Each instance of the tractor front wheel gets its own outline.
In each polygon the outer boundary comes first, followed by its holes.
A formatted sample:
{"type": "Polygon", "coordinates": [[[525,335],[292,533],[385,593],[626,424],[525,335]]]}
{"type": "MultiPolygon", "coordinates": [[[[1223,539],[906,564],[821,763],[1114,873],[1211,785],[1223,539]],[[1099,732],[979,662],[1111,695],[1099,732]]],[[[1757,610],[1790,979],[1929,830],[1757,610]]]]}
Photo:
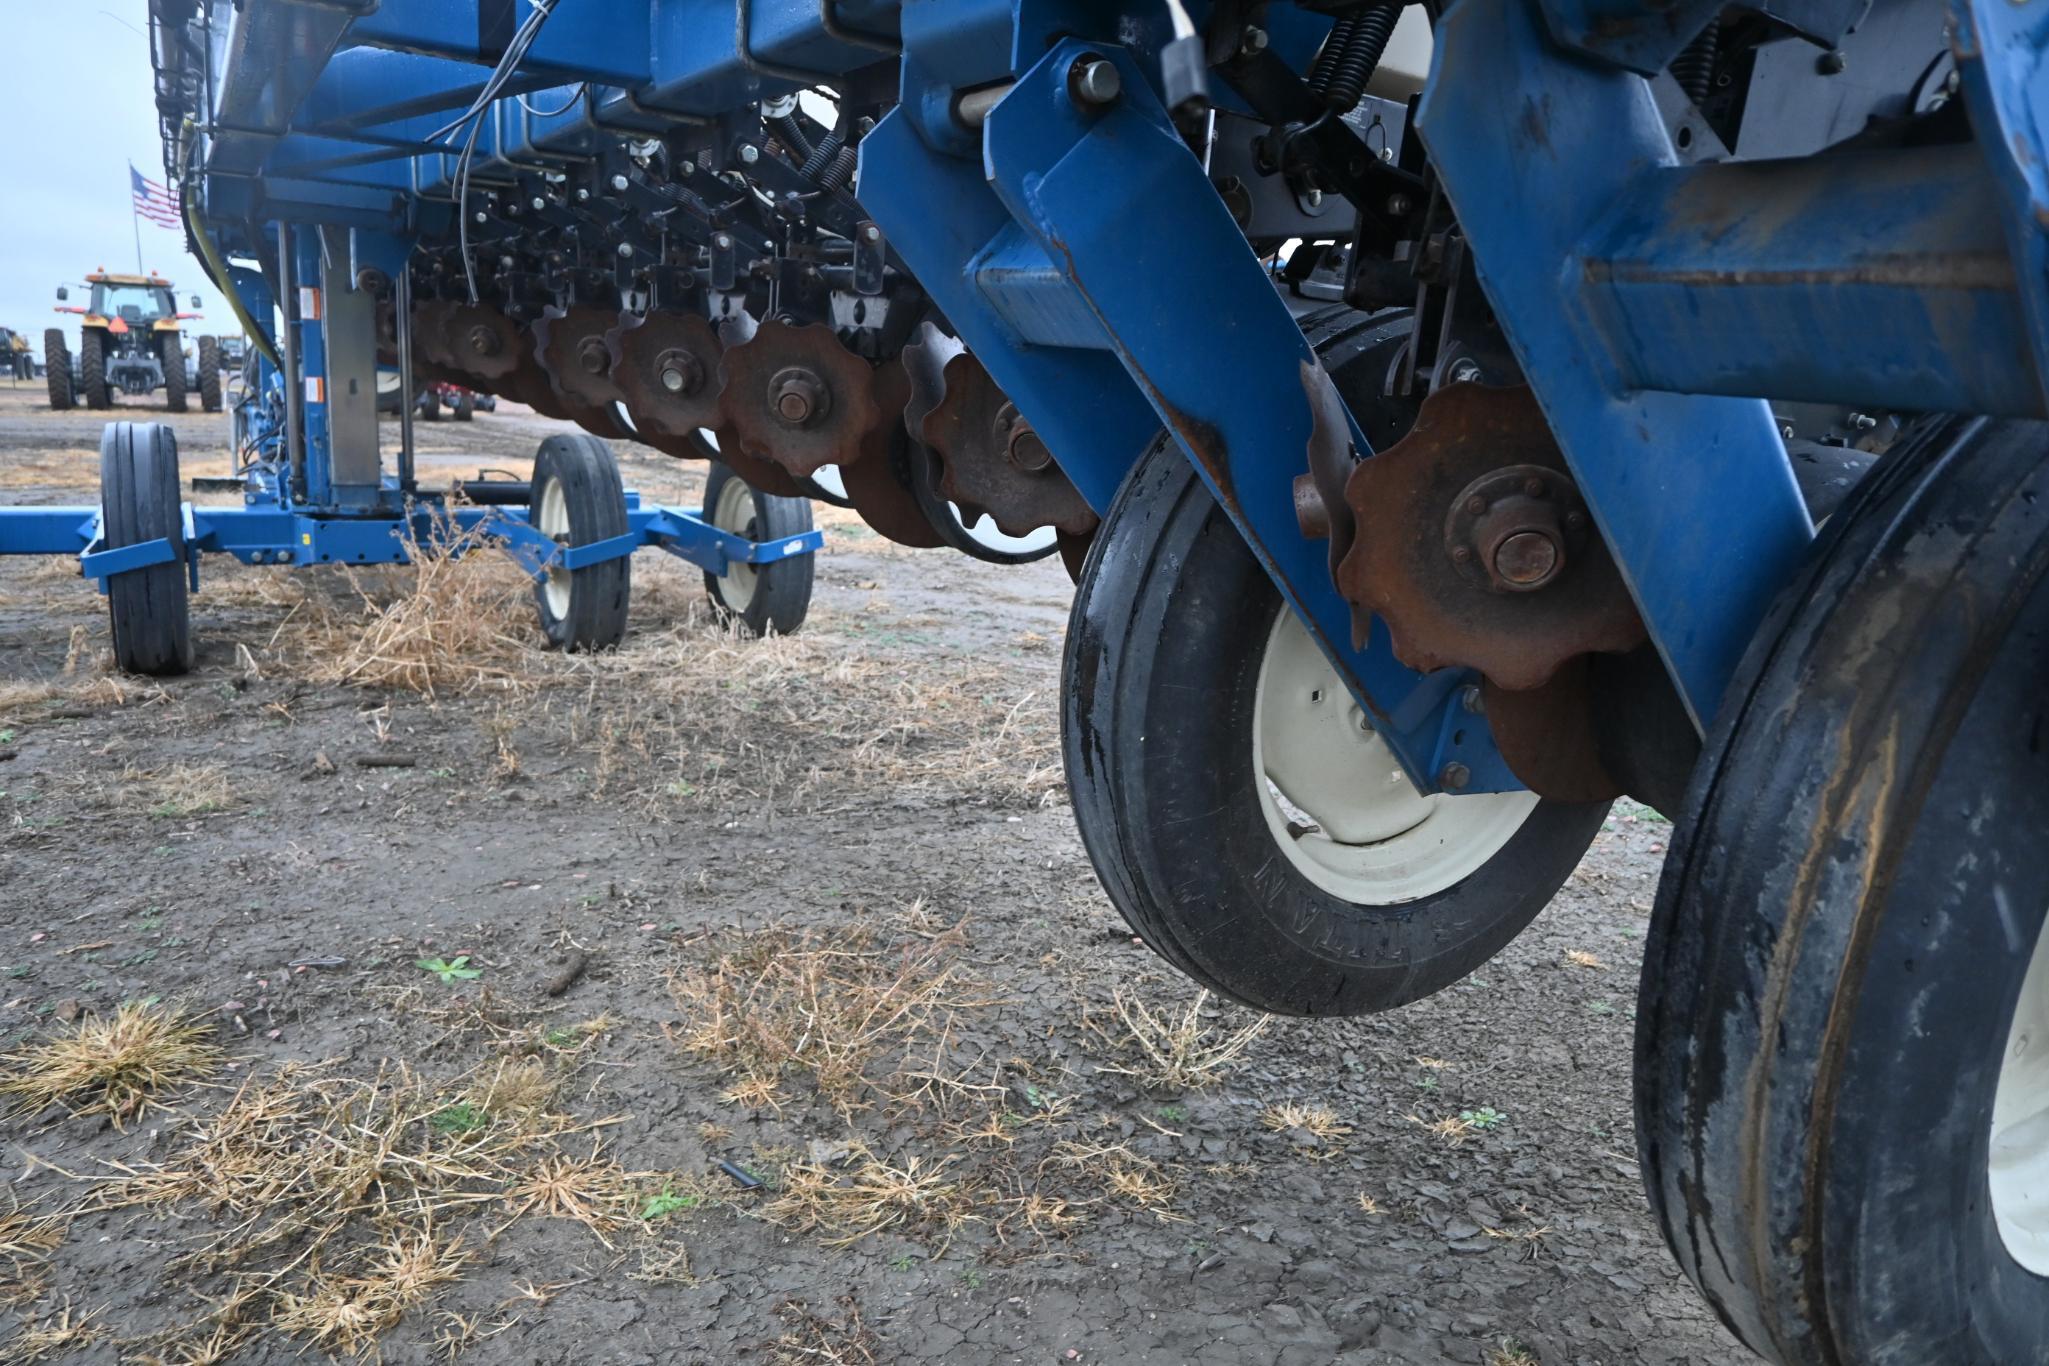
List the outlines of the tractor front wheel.
{"type": "Polygon", "coordinates": [[[1806,571],[1784,591],[1723,702],[1673,838],[1646,947],[1636,1044],[1639,1161],[1658,1220],[1680,1263],[1733,1332],[1783,1366],[1882,1361],[1978,1366],[2041,1360],[2049,1329],[2049,864],[2043,677],[2049,662],[2049,424],[1941,419],[1898,445],[1833,514],[1806,571]]]}
{"type": "Polygon", "coordinates": [[[203,337],[198,340],[196,350],[198,370],[198,384],[203,412],[219,412],[222,406],[221,362],[218,338],[203,337]]]}
{"type": "Polygon", "coordinates": [[[173,413],[187,412],[188,380],[180,337],[175,333],[168,333],[161,338],[158,345],[159,359],[163,375],[167,410],[173,413]]]}
{"type": "Polygon", "coordinates": [[[72,409],[76,405],[71,358],[64,334],[61,329],[52,328],[45,331],[44,356],[48,398],[51,409],[60,411],[72,409]]]}
{"type": "Polygon", "coordinates": [[[98,329],[87,327],[81,331],[77,378],[78,389],[90,409],[103,410],[111,406],[105,363],[105,334],[98,329]]]}

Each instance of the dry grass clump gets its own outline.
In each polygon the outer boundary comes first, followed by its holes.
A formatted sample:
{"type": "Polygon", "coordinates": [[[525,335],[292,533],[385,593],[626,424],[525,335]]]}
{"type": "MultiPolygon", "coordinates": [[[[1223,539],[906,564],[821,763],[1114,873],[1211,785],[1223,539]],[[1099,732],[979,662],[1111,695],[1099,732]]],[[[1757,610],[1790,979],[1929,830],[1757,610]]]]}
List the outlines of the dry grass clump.
{"type": "Polygon", "coordinates": [[[780,1366],[877,1366],[881,1343],[865,1323],[853,1296],[845,1295],[837,1300],[842,1312],[837,1318],[817,1314],[800,1301],[786,1301],[775,1311],[788,1330],[771,1345],[770,1361],[780,1366]]]}
{"type": "Polygon", "coordinates": [[[10,1192],[6,1211],[0,1214],[0,1306],[18,1304],[40,1297],[50,1255],[63,1241],[70,1217],[65,1214],[36,1214],[23,1210],[10,1192]]]}
{"type": "Polygon", "coordinates": [[[96,1321],[101,1309],[75,1314],[68,1299],[54,1314],[27,1315],[16,1335],[0,1345],[0,1366],[30,1366],[34,1363],[59,1360],[84,1349],[106,1335],[106,1328],[96,1321]]]}
{"type": "Polygon", "coordinates": [[[941,1035],[959,1010],[988,1003],[979,985],[964,974],[957,960],[964,941],[963,922],[931,937],[912,935],[890,943],[873,926],[856,924],[824,931],[781,928],[729,933],[717,941],[710,962],[671,975],[670,992],[685,1017],[669,1033],[683,1051],[713,1063],[735,1079],[726,1096],[757,1107],[774,1104],[785,1081],[800,1075],[844,1115],[867,1107],[901,1068],[907,1048],[941,1035]]]}
{"type": "Polygon", "coordinates": [[[1215,1084],[1240,1060],[1271,1023],[1271,1016],[1258,1016],[1232,1030],[1209,1023],[1203,1017],[1211,993],[1202,989],[1178,1016],[1166,1011],[1154,1012],[1144,1002],[1118,988],[1114,996],[1116,1021],[1121,1028],[1114,1034],[1090,1019],[1089,1027],[1134,1060],[1129,1066],[1097,1064],[1100,1071],[1133,1077],[1146,1087],[1165,1090],[1199,1090],[1215,1084]]]}
{"type": "Polygon", "coordinates": [[[99,463],[98,450],[82,448],[31,448],[10,450],[7,461],[0,463],[0,488],[65,488],[97,491],[99,463]]]}
{"type": "Polygon", "coordinates": [[[210,1076],[221,1062],[221,1051],[213,1042],[213,1025],[178,1008],[137,1002],[122,1005],[110,1016],[88,1015],[56,1036],[0,1058],[0,1096],[20,1111],[33,1112],[58,1103],[81,1115],[107,1114],[118,1129],[145,1112],[160,1093],[210,1076]]]}
{"type": "Polygon", "coordinates": [[[313,682],[412,691],[431,698],[443,692],[465,693],[489,686],[509,688],[531,686],[535,672],[546,667],[531,599],[531,580],[510,557],[494,551],[486,529],[459,530],[449,523],[427,542],[408,541],[411,562],[377,576],[352,576],[360,610],[347,614],[309,595],[302,602],[297,648],[307,657],[313,682]]]}
{"type": "Polygon", "coordinates": [[[1302,1130],[1321,1142],[1329,1143],[1353,1133],[1353,1127],[1342,1123],[1329,1107],[1291,1102],[1283,1102],[1266,1108],[1260,1116],[1262,1124],[1271,1131],[1282,1132],[1302,1130]]]}
{"type": "Polygon", "coordinates": [[[948,1172],[954,1160],[951,1154],[931,1163],[913,1155],[894,1167],[858,1145],[844,1169],[796,1163],[785,1170],[781,1194],[764,1209],[766,1219],[797,1231],[822,1233],[825,1246],[843,1248],[884,1230],[931,1233],[947,1240],[964,1225],[976,1219],[977,1192],[948,1172]]]}
{"type": "Polygon", "coordinates": [[[43,681],[0,681],[0,721],[32,720],[51,709],[50,704],[68,704],[73,708],[94,708],[123,705],[127,700],[127,691],[117,678],[97,677],[82,681],[49,682],[43,681]]]}
{"type": "Polygon", "coordinates": [[[250,1080],[169,1159],[132,1168],[92,1192],[87,1209],[148,1211],[162,1219],[191,1216],[196,1233],[170,1265],[179,1272],[224,1276],[234,1289],[205,1316],[159,1342],[172,1360],[218,1360],[273,1332],[325,1352],[360,1358],[376,1354],[379,1335],[453,1283],[489,1242],[524,1218],[560,1218],[582,1223],[602,1240],[635,1219],[635,1194],[658,1174],[627,1171],[600,1151],[595,1133],[611,1120],[582,1121],[553,1109],[554,1084],[530,1062],[513,1059],[459,1092],[430,1085],[401,1066],[366,1080],[295,1064],[250,1080]]]}
{"type": "Polygon", "coordinates": [[[1186,1222],[1186,1218],[1172,1211],[1171,1205],[1179,1190],[1178,1183],[1156,1162],[1138,1153],[1124,1143],[1104,1144],[1065,1140],[1055,1145],[1042,1169],[1061,1169],[1096,1184],[1104,1197],[1146,1210],[1164,1222],[1186,1222]]]}
{"type": "Polygon", "coordinates": [[[115,795],[118,804],[161,818],[183,818],[226,810],[235,803],[235,791],[226,769],[218,764],[179,764],[154,771],[128,767],[121,773],[115,795]]]}

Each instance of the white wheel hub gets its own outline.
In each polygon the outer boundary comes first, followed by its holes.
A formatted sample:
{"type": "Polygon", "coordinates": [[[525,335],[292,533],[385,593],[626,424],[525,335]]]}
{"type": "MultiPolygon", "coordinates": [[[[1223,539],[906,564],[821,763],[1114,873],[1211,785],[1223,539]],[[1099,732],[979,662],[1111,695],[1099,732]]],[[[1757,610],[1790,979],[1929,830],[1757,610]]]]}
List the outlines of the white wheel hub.
{"type": "MultiPolygon", "coordinates": [[[[719,529],[751,540],[755,538],[753,493],[751,487],[737,476],[728,478],[721,488],[711,515],[711,523],[719,529]]],[[[729,609],[743,614],[751,604],[756,590],[757,570],[753,564],[729,560],[725,572],[716,581],[719,595],[729,609]]]]}
{"type": "Polygon", "coordinates": [[[2004,1246],[2017,1263],[2036,1275],[2049,1276],[2049,934],[2038,935],[2009,1030],[1993,1104],[1988,1174],[1993,1212],[2004,1246]]]}
{"type": "MultiPolygon", "coordinates": [[[[566,546],[570,529],[566,498],[560,479],[550,479],[542,486],[540,502],[534,514],[536,529],[560,546],[566,546]]],[[[570,612],[572,572],[554,563],[547,568],[543,592],[550,616],[559,621],[566,619],[570,612]]]]}
{"type": "Polygon", "coordinates": [[[1323,890],[1358,905],[1394,905],[1435,895],[1474,873],[1505,846],[1540,802],[1535,793],[1422,794],[1415,786],[1295,614],[1283,606],[1269,635],[1256,689],[1252,750],[1263,814],[1278,846],[1298,871],[1323,890]]]}

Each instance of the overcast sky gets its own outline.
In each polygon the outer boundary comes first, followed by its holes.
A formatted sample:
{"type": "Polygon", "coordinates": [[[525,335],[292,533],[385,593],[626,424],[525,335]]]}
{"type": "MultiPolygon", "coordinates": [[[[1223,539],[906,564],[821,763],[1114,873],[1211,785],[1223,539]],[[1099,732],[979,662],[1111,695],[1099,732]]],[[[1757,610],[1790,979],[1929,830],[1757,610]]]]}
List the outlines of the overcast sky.
{"type": "MultiPolygon", "coordinates": [[[[136,270],[128,163],[162,183],[162,152],[157,138],[146,27],[147,0],[0,0],[0,84],[8,116],[0,145],[0,324],[27,332],[40,356],[44,328],[63,324],[75,347],[76,318],[51,312],[58,283],[77,284],[84,273],[100,266],[124,273],[136,270]]],[[[143,221],[141,227],[142,265],[176,282],[182,309],[193,292],[201,295],[205,320],[187,324],[194,334],[238,332],[232,314],[184,251],[183,233],[143,221]]]]}

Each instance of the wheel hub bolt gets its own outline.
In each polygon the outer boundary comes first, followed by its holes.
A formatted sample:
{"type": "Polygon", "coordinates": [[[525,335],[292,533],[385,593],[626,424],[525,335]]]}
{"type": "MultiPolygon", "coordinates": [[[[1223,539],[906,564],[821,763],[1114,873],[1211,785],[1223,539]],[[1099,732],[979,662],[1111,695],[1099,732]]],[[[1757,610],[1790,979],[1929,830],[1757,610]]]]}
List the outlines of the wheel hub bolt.
{"type": "Polygon", "coordinates": [[[609,366],[609,355],[603,342],[595,338],[585,339],[577,351],[578,364],[586,373],[595,376],[603,374],[609,366]]]}
{"type": "Polygon", "coordinates": [[[1493,567],[1497,576],[1507,585],[1522,589],[1540,587],[1556,575],[1562,558],[1556,541],[1538,531],[1520,531],[1503,538],[1494,551],[1493,567]]]}
{"type": "Polygon", "coordinates": [[[701,386],[703,379],[703,367],[695,357],[685,352],[665,352],[658,359],[658,379],[663,388],[670,393],[681,394],[695,393],[701,386]]]}
{"type": "Polygon", "coordinates": [[[789,425],[802,426],[823,416],[831,408],[829,391],[819,376],[805,369],[793,367],[778,373],[771,381],[770,392],[771,405],[779,418],[789,425]]]}
{"type": "Polygon", "coordinates": [[[494,356],[500,351],[500,340],[496,332],[488,327],[480,325],[471,329],[468,335],[469,348],[476,354],[484,356],[494,356]]]}
{"type": "Polygon", "coordinates": [[[1469,785],[1471,777],[1468,767],[1462,763],[1455,761],[1445,764],[1439,775],[1439,786],[1452,792],[1462,790],[1469,785]]]}
{"type": "Polygon", "coordinates": [[[1070,94],[1077,104],[1089,109],[1101,109],[1116,101],[1121,96],[1121,76],[1115,64],[1100,55],[1088,54],[1078,59],[1070,69],[1069,78],[1070,94]]]}

